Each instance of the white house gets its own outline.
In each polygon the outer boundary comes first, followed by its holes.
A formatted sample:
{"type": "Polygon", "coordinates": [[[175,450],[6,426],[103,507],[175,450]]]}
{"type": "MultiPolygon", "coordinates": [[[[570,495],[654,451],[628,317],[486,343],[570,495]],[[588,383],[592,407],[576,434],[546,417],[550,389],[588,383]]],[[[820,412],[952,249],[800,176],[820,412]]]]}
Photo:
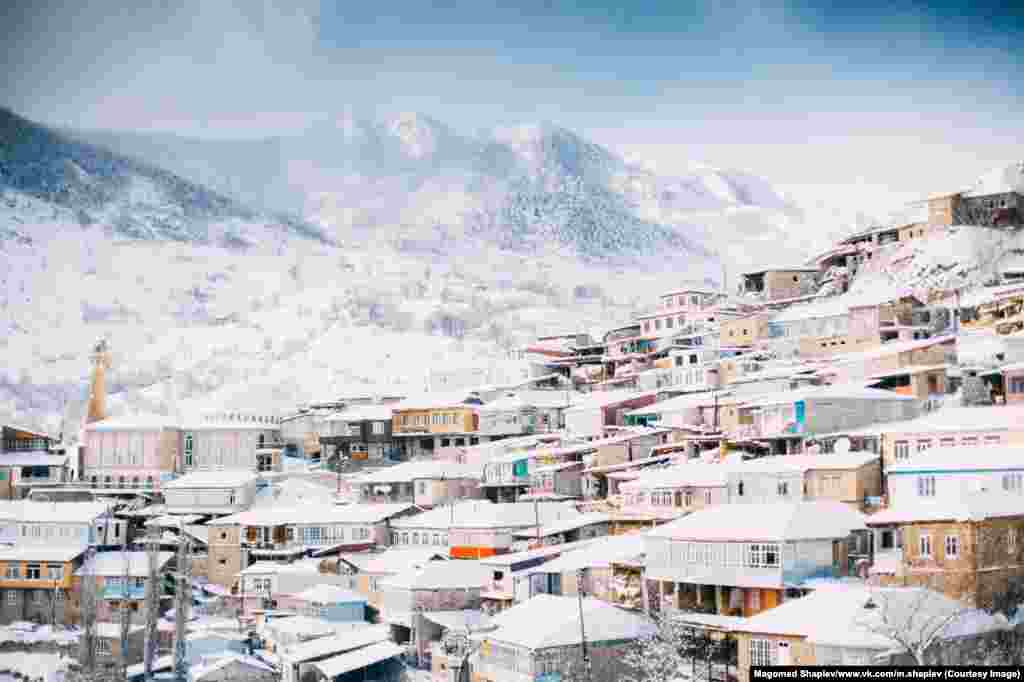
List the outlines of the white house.
{"type": "Polygon", "coordinates": [[[705,508],[652,530],[647,536],[645,568],[649,594],[661,595],[660,603],[667,609],[705,608],[721,615],[751,615],[773,607],[799,592],[808,579],[841,576],[848,574],[847,550],[852,533],[866,529],[864,516],[846,505],[836,502],[800,502],[751,505],[727,504],[705,508]]]}
{"type": "Polygon", "coordinates": [[[908,459],[902,460],[886,469],[889,504],[894,507],[923,498],[931,498],[956,502],[965,495],[986,490],[1024,494],[1024,447],[943,447],[926,450],[908,459]]]}
{"type": "Polygon", "coordinates": [[[208,470],[193,472],[163,484],[166,508],[169,513],[190,514],[197,513],[227,515],[247,509],[255,499],[258,476],[251,471],[235,470],[212,471],[208,470]]]}

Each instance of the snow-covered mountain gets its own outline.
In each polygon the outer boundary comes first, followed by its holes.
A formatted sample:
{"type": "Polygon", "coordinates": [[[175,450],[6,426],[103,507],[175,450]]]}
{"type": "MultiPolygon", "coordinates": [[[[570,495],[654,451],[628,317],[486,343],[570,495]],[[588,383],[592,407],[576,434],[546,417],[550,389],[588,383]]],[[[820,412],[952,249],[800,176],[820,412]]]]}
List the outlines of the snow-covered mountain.
{"type": "Polygon", "coordinates": [[[479,243],[494,244],[519,253],[550,253],[554,250],[592,262],[633,265],[645,259],[671,260],[674,268],[701,269],[695,278],[720,278],[719,256],[733,273],[766,258],[775,262],[798,260],[815,247],[824,229],[804,230],[807,215],[764,180],[748,174],[704,167],[682,177],[666,177],[628,161],[564,128],[545,123],[463,133],[420,113],[365,117],[347,113],[289,136],[255,141],[201,142],[171,136],[96,132],[74,133],[79,137],[159,165],[253,205],[298,212],[341,242],[365,244],[386,241],[410,252],[474,253],[479,243]]]}

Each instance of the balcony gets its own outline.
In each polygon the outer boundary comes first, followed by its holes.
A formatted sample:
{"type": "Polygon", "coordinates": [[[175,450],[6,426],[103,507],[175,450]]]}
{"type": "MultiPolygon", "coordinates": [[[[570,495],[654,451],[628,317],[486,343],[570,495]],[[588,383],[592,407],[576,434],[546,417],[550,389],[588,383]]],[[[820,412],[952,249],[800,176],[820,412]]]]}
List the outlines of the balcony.
{"type": "Polygon", "coordinates": [[[128,586],[120,585],[108,585],[103,588],[100,594],[101,598],[106,599],[126,599],[139,600],[145,598],[146,589],[145,586],[137,586],[133,584],[128,586]]]}

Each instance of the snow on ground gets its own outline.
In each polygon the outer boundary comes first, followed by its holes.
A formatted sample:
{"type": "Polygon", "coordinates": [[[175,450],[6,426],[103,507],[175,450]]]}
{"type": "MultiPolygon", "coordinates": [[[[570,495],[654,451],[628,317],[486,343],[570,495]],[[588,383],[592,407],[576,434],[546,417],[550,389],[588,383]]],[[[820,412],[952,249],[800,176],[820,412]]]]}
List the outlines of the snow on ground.
{"type": "Polygon", "coordinates": [[[24,622],[16,622],[0,628],[0,642],[39,643],[45,642],[66,645],[75,644],[78,640],[79,631],[75,628],[52,627],[48,625],[38,626],[32,623],[24,622]]]}
{"type": "Polygon", "coordinates": [[[57,653],[7,652],[2,652],[0,656],[0,671],[6,670],[21,674],[31,681],[40,680],[47,682],[58,682],[64,678],[63,673],[69,663],[68,659],[57,653]]]}

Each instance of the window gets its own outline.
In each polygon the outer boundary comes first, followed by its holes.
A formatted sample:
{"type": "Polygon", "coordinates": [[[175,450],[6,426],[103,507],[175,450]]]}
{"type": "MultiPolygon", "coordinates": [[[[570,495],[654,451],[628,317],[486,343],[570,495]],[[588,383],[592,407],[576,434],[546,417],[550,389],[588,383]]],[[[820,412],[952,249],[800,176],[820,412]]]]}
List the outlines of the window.
{"type": "MultiPolygon", "coordinates": [[[[774,665],[776,661],[775,652],[775,647],[771,641],[762,639],[751,639],[750,644],[750,662],[752,666],[767,666],[774,665]]],[[[751,593],[756,596],[759,592],[755,590],[751,593]]]]}
{"type": "Polygon", "coordinates": [[[42,603],[44,591],[42,590],[31,590],[31,598],[32,602],[37,604],[42,603]]]}
{"type": "Polygon", "coordinates": [[[894,445],[894,451],[895,459],[899,460],[902,459],[906,459],[909,455],[909,441],[896,441],[894,445]]]}
{"type": "Polygon", "coordinates": [[[58,564],[47,564],[47,577],[51,580],[63,580],[63,566],[58,564]]]}
{"type": "Polygon", "coordinates": [[[922,439],[917,441],[917,452],[923,452],[932,447],[932,443],[931,439],[922,439]]]}
{"type": "Polygon", "coordinates": [[[112,640],[108,639],[98,638],[96,640],[96,645],[97,653],[102,654],[108,655],[112,655],[112,640]]]}
{"type": "Polygon", "coordinates": [[[959,535],[947,535],[945,538],[944,550],[945,548],[945,557],[948,559],[953,558],[957,558],[959,554],[959,535]]]}
{"type": "Polygon", "coordinates": [[[655,319],[655,330],[661,330],[662,325],[662,321],[659,317],[659,319],[655,319]]]}
{"type": "Polygon", "coordinates": [[[961,445],[965,447],[976,447],[978,444],[978,436],[966,436],[962,438],[961,445]]]}
{"type": "Polygon", "coordinates": [[[1020,494],[1022,489],[1022,473],[1010,473],[1002,475],[1002,489],[1007,492],[1014,492],[1020,494]]]}
{"type": "Polygon", "coordinates": [[[777,484],[777,492],[778,496],[783,497],[787,497],[789,493],[788,485],[788,481],[779,481],[777,484]]]}
{"type": "Polygon", "coordinates": [[[996,435],[989,436],[984,436],[984,446],[999,446],[1001,442],[1000,436],[996,435]]]}
{"type": "Polygon", "coordinates": [[[322,531],[322,527],[307,527],[303,529],[303,543],[309,545],[321,544],[322,531]]]}
{"type": "Polygon", "coordinates": [[[412,535],[412,544],[417,545],[419,544],[419,533],[415,531],[412,535]]]}
{"type": "Polygon", "coordinates": [[[693,504],[693,494],[691,490],[686,490],[684,498],[684,507],[691,507],[693,504]]]}
{"type": "Polygon", "coordinates": [[[1009,393],[1019,394],[1024,393],[1024,377],[1015,377],[1010,380],[1009,389],[1009,393]]]}
{"type": "Polygon", "coordinates": [[[1007,534],[1007,544],[1008,552],[1012,554],[1016,552],[1017,546],[1017,528],[1009,528],[1007,534]]]}
{"type": "Polygon", "coordinates": [[[956,443],[956,439],[952,437],[945,437],[940,439],[940,447],[955,447],[956,443]]]}
{"type": "Polygon", "coordinates": [[[194,466],[194,437],[192,433],[186,433],[184,437],[184,444],[185,466],[189,467],[194,466]]]}
{"type": "Polygon", "coordinates": [[[417,495],[426,495],[427,491],[427,486],[425,481],[417,481],[417,495]]]}
{"type": "Polygon", "coordinates": [[[738,484],[737,488],[737,492],[738,496],[743,496],[744,494],[744,484],[741,480],[738,484]]]}
{"type": "Polygon", "coordinates": [[[712,505],[712,491],[709,489],[704,491],[704,501],[705,505],[712,505]]]}
{"type": "Polygon", "coordinates": [[[14,605],[18,603],[18,594],[17,590],[8,590],[6,596],[6,602],[10,605],[14,605]]]}
{"type": "Polygon", "coordinates": [[[917,491],[919,496],[924,497],[935,497],[935,476],[919,476],[917,479],[917,491]]]}
{"type": "Polygon", "coordinates": [[[378,421],[372,424],[371,430],[373,434],[378,435],[384,434],[385,430],[385,426],[384,422],[378,421]]]}
{"type": "Polygon", "coordinates": [[[919,554],[921,557],[930,558],[932,555],[932,546],[930,534],[921,534],[919,537],[919,554]]]}
{"type": "Polygon", "coordinates": [[[665,324],[667,329],[672,329],[673,327],[673,323],[674,321],[672,317],[669,317],[665,319],[665,324]]]}
{"type": "Polygon", "coordinates": [[[64,590],[59,590],[59,589],[55,591],[55,600],[58,602],[64,602],[66,597],[64,590]]]}

